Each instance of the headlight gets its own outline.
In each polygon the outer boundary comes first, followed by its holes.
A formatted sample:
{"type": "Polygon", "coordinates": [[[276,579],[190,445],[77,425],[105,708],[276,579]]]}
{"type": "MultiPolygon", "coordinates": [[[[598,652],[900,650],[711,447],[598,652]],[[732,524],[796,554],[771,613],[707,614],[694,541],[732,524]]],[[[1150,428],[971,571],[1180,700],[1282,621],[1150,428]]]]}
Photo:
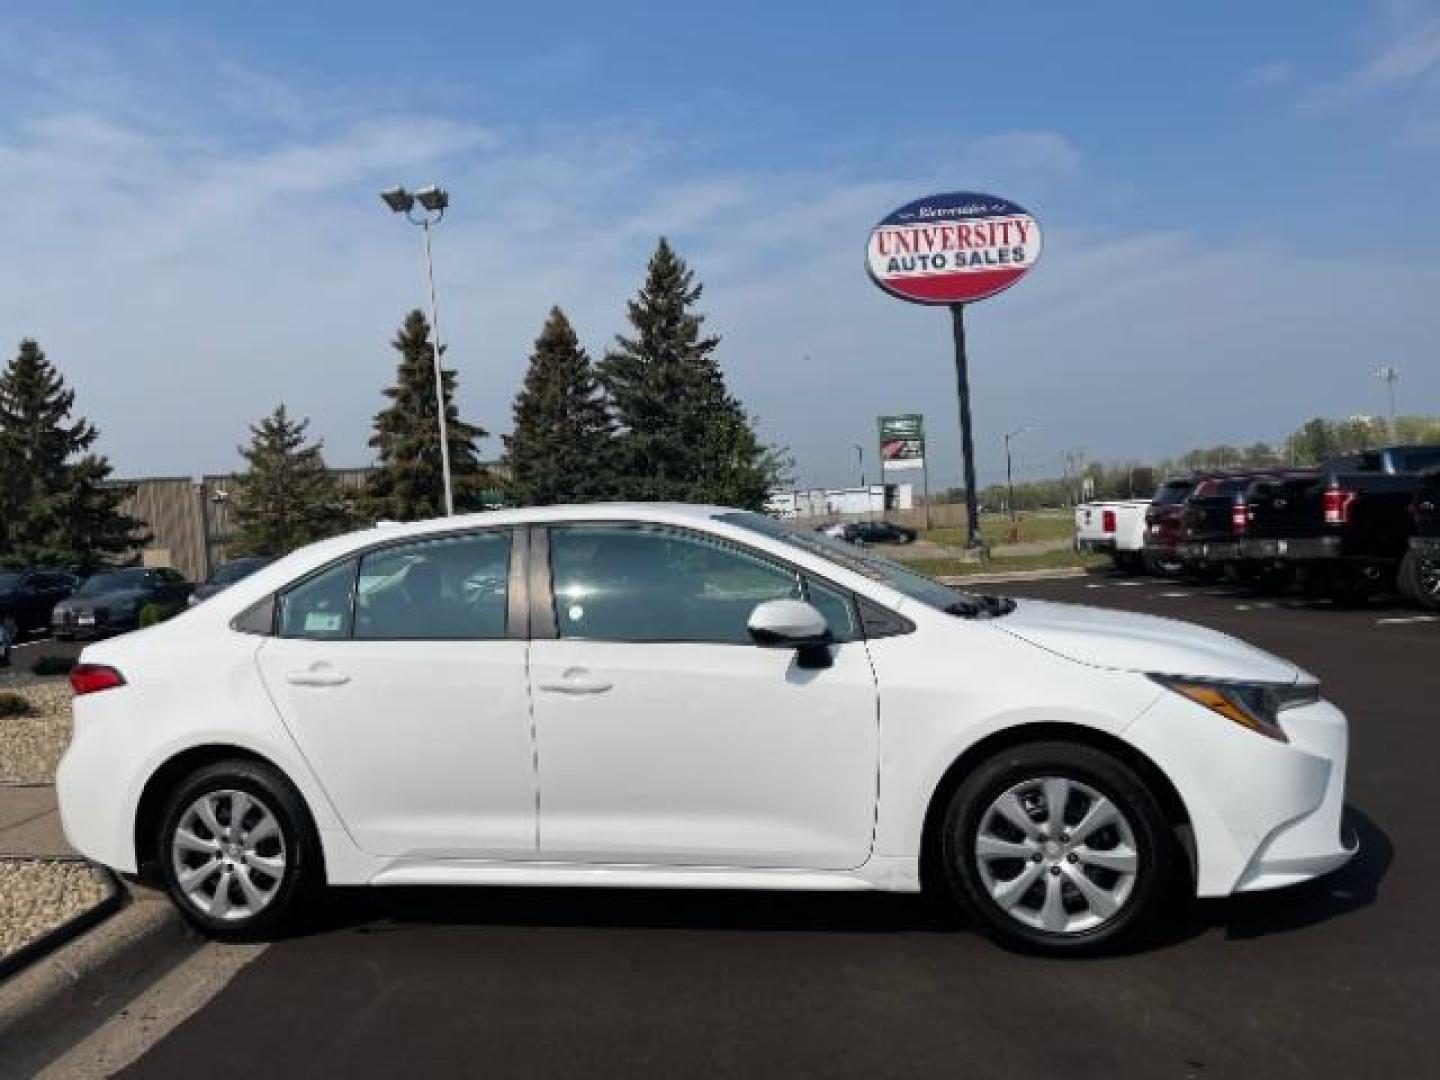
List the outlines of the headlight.
{"type": "Polygon", "coordinates": [[[1288,738],[1279,724],[1279,714],[1287,709],[1313,703],[1319,700],[1319,684],[1313,682],[1292,684],[1252,683],[1194,679],[1160,675],[1150,675],[1154,681],[1241,726],[1281,742],[1288,742],[1288,738]]]}

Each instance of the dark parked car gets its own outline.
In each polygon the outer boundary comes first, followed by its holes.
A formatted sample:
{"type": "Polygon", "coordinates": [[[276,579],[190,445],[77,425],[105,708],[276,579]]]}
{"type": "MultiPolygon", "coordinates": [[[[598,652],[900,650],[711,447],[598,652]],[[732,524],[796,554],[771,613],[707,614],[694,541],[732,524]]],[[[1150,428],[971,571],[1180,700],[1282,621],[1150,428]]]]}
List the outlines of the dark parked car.
{"type": "Polygon", "coordinates": [[[1318,475],[1314,470],[1244,469],[1208,476],[1200,480],[1185,502],[1183,511],[1184,537],[1180,550],[1191,572],[1202,578],[1224,573],[1234,581],[1254,585],[1264,583],[1277,586],[1289,579],[1285,566],[1278,567],[1271,561],[1250,560],[1245,545],[1251,526],[1251,500],[1257,493],[1269,491],[1273,485],[1289,480],[1313,483],[1318,475]]]}
{"type": "Polygon", "coordinates": [[[884,521],[863,521],[846,524],[841,534],[841,538],[850,543],[881,544],[909,544],[915,541],[918,534],[915,529],[884,521]]]}
{"type": "Polygon", "coordinates": [[[234,559],[226,562],[217,567],[206,581],[197,586],[186,601],[192,606],[220,592],[271,563],[274,559],[264,556],[254,556],[234,559]]]}
{"type": "Polygon", "coordinates": [[[1325,463],[1315,475],[1299,474],[1272,484],[1257,484],[1250,497],[1248,534],[1244,543],[1245,557],[1273,565],[1287,565],[1301,569],[1310,583],[1339,598],[1356,600],[1394,584],[1398,566],[1409,548],[1409,539],[1415,527],[1414,500],[1425,482],[1423,471],[1440,465],[1440,446],[1393,446],[1343,456],[1325,463]]]}
{"type": "Polygon", "coordinates": [[[1184,563],[1180,548],[1185,538],[1184,511],[1186,501],[1197,484],[1194,477],[1179,477],[1167,480],[1159,487],[1145,515],[1145,526],[1143,542],[1143,563],[1148,572],[1163,576],[1172,576],[1182,571],[1184,563]]]}
{"type": "Polygon", "coordinates": [[[162,617],[168,617],[183,609],[193,587],[176,571],[169,568],[142,568],[137,567],[101,571],[87,578],[71,597],[56,605],[51,616],[51,628],[57,638],[97,638],[136,629],[146,608],[154,606],[162,617]]]}
{"type": "Polygon", "coordinates": [[[0,571],[0,664],[8,664],[11,646],[28,632],[47,629],[54,606],[75,591],[76,579],[65,571],[37,569],[36,570],[0,571]]]}
{"type": "Polygon", "coordinates": [[[1399,571],[1399,583],[1403,592],[1418,604],[1432,610],[1440,610],[1440,469],[1428,470],[1424,475],[1421,488],[1416,494],[1412,510],[1414,531],[1399,571]]]}

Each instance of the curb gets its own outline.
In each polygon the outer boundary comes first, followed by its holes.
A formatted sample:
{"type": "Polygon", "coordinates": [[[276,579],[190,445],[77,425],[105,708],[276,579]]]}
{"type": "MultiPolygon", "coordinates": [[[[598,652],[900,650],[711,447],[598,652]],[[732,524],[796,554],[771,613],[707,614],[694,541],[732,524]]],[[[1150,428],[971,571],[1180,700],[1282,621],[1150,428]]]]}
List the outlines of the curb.
{"type": "Polygon", "coordinates": [[[0,958],[0,982],[59,948],[119,910],[124,899],[119,882],[108,868],[92,864],[82,858],[0,854],[0,862],[81,865],[88,865],[99,873],[105,884],[105,895],[97,904],[80,912],[13,952],[0,958]]]}
{"type": "Polygon", "coordinates": [[[951,575],[941,576],[935,579],[946,586],[962,587],[967,584],[984,584],[1031,581],[1055,580],[1089,576],[1090,570],[1080,567],[1046,569],[974,574],[970,575],[951,575]]]}
{"type": "Polygon", "coordinates": [[[117,910],[87,934],[77,931],[64,943],[0,983],[0,1045],[5,1048],[0,1077],[29,1077],[68,1050],[199,948],[203,942],[162,894],[142,886],[128,887],[116,882],[117,910]]]}

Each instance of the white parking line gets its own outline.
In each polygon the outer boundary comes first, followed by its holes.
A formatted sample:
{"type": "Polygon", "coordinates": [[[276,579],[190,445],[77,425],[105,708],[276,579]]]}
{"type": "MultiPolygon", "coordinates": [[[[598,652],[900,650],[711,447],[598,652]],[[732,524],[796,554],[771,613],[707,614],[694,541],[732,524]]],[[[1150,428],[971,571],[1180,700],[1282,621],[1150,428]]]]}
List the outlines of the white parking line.
{"type": "Polygon", "coordinates": [[[1407,624],[1440,622],[1440,616],[1430,615],[1417,615],[1415,616],[1381,618],[1376,620],[1376,625],[1402,625],[1407,624]]]}
{"type": "Polygon", "coordinates": [[[1137,587],[1146,584],[1145,582],[1137,581],[1123,581],[1115,583],[1116,587],[1137,587]]]}
{"type": "Polygon", "coordinates": [[[1234,604],[1234,610],[1239,611],[1248,611],[1252,609],[1251,605],[1247,604],[1234,604]]]}
{"type": "Polygon", "coordinates": [[[1087,583],[1086,588],[1089,589],[1100,589],[1106,587],[1103,583],[1087,583]]]}
{"type": "Polygon", "coordinates": [[[1180,591],[1175,591],[1173,592],[1168,592],[1157,594],[1161,597],[1166,598],[1183,598],[1192,595],[1188,592],[1180,591]]]}

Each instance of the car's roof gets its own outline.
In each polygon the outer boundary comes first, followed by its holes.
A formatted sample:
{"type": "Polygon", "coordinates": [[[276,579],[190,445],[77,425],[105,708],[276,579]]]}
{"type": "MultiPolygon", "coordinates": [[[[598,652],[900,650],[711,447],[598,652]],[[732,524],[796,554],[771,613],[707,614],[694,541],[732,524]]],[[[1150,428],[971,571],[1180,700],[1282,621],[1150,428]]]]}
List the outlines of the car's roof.
{"type": "Polygon", "coordinates": [[[605,520],[633,518],[639,520],[662,518],[666,520],[706,520],[722,514],[744,512],[731,507],[665,502],[598,502],[594,503],[555,505],[485,511],[404,523],[381,521],[374,526],[373,530],[383,530],[387,536],[423,535],[432,532],[488,526],[498,526],[564,520],[605,520]]]}

